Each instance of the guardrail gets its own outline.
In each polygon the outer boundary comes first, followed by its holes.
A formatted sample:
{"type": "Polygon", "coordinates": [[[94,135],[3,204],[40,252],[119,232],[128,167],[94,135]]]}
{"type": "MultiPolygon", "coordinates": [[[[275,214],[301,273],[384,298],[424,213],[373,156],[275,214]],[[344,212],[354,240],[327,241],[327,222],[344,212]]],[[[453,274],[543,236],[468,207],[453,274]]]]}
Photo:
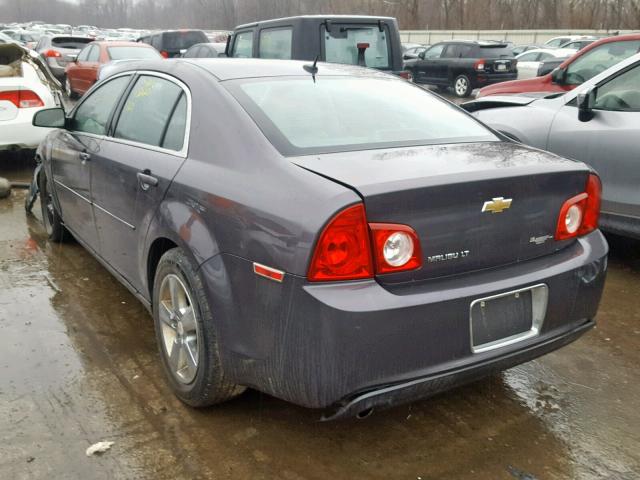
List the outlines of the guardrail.
{"type": "Polygon", "coordinates": [[[517,44],[541,44],[554,37],[565,35],[588,35],[607,36],[617,33],[621,34],[634,32],[631,30],[446,30],[402,30],[400,34],[402,42],[409,43],[432,44],[446,40],[507,40],[517,44]]]}

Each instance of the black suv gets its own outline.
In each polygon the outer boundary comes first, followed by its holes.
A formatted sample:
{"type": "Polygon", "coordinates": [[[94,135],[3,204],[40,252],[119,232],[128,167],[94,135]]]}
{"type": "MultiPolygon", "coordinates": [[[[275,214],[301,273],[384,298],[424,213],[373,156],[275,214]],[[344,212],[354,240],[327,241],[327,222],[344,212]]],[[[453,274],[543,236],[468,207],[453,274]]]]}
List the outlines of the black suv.
{"type": "Polygon", "coordinates": [[[500,82],[517,79],[517,62],[509,45],[504,43],[489,41],[460,41],[442,42],[434,45],[427,50],[421,53],[417,59],[405,62],[405,68],[410,71],[415,82],[434,85],[443,90],[452,87],[455,94],[459,97],[466,97],[470,95],[473,89],[500,82]]]}
{"type": "Polygon", "coordinates": [[[264,21],[237,26],[228,40],[226,54],[230,57],[307,60],[312,61],[317,57],[320,61],[365,66],[391,72],[408,78],[408,72],[403,71],[402,50],[396,18],[389,17],[327,15],[305,15],[264,21]]]}
{"type": "Polygon", "coordinates": [[[171,30],[169,31],[158,32],[141,37],[137,41],[151,45],[159,51],[164,58],[180,57],[187,49],[196,44],[210,42],[204,32],[200,30],[171,30]]]}

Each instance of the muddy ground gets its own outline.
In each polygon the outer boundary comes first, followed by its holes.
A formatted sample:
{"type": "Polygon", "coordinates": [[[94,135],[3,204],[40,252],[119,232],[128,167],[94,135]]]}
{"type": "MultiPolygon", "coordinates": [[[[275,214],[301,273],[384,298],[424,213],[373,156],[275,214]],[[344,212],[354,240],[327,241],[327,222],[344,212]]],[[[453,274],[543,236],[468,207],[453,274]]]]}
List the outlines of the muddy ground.
{"type": "MultiPolygon", "coordinates": [[[[479,382],[418,403],[377,413],[365,420],[318,423],[318,414],[250,390],[234,402],[204,410],[192,410],[175,399],[165,384],[158,360],[151,319],[142,306],[77,243],[47,244],[38,214],[26,217],[23,207],[25,191],[15,190],[9,199],[0,200],[0,478],[13,479],[286,479],[640,479],[640,244],[611,236],[610,270],[596,328],[564,349],[479,382]],[[85,448],[101,439],[116,442],[103,456],[86,457],[85,448]]],[[[1,155],[0,176],[27,181],[30,167],[1,155]]]]}

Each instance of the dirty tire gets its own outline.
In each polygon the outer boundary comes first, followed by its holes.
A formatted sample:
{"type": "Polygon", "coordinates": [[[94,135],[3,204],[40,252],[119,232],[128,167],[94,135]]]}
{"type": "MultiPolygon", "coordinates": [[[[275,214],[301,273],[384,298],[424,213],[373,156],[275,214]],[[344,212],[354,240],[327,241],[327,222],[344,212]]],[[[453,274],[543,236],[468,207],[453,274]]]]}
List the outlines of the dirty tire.
{"type": "MultiPolygon", "coordinates": [[[[157,341],[161,359],[168,382],[175,395],[186,404],[195,407],[205,407],[229,400],[241,394],[246,388],[232,383],[225,378],[220,359],[218,338],[214,314],[210,308],[202,281],[191,261],[179,247],[166,252],[160,259],[154,280],[153,295],[153,314],[157,341]],[[166,340],[167,331],[166,316],[161,318],[160,310],[167,311],[160,303],[164,283],[177,277],[184,288],[195,316],[197,343],[197,368],[194,378],[186,384],[175,372],[171,365],[170,355],[167,351],[166,340]]],[[[170,343],[171,349],[175,348],[174,343],[170,343]]],[[[179,330],[184,331],[181,325],[179,330]]]]}
{"type": "Polygon", "coordinates": [[[453,86],[453,90],[457,97],[464,98],[470,96],[473,90],[473,87],[469,78],[465,75],[459,75],[454,81],[453,86]]]}
{"type": "Polygon", "coordinates": [[[56,208],[52,197],[49,183],[45,173],[42,171],[38,178],[39,189],[40,193],[40,200],[44,227],[50,241],[59,243],[65,241],[68,236],[68,233],[62,222],[61,218],[56,208]]]}

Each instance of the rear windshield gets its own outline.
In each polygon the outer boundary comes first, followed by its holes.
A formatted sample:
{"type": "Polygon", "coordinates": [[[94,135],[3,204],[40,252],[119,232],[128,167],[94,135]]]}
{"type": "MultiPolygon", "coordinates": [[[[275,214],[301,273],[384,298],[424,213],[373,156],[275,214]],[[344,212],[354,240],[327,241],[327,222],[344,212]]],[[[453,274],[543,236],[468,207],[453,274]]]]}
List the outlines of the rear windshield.
{"type": "Polygon", "coordinates": [[[514,57],[513,51],[507,47],[502,47],[480,46],[480,58],[509,58],[514,57]]]}
{"type": "Polygon", "coordinates": [[[160,57],[159,52],[152,48],[129,46],[120,46],[118,47],[108,47],[107,50],[110,60],[136,59],[155,59],[160,57]]]}
{"type": "Polygon", "coordinates": [[[327,62],[334,63],[357,65],[363,61],[363,66],[381,69],[390,69],[388,27],[384,26],[381,32],[378,26],[358,25],[346,25],[332,24],[329,32],[323,29],[325,58],[327,62]]]}
{"type": "Polygon", "coordinates": [[[52,46],[60,48],[77,49],[81,49],[87,44],[94,41],[93,39],[89,38],[65,37],[56,37],[51,40],[52,46]]]}
{"type": "Polygon", "coordinates": [[[208,39],[202,31],[179,31],[177,32],[167,32],[163,34],[163,43],[162,48],[166,50],[178,50],[187,49],[192,46],[199,43],[207,43],[208,39]]]}
{"type": "Polygon", "coordinates": [[[276,148],[285,155],[298,155],[402,146],[480,141],[497,141],[496,137],[477,121],[434,95],[404,81],[384,78],[320,77],[313,80],[309,77],[301,77],[246,79],[227,83],[227,87],[243,106],[276,148]]]}

